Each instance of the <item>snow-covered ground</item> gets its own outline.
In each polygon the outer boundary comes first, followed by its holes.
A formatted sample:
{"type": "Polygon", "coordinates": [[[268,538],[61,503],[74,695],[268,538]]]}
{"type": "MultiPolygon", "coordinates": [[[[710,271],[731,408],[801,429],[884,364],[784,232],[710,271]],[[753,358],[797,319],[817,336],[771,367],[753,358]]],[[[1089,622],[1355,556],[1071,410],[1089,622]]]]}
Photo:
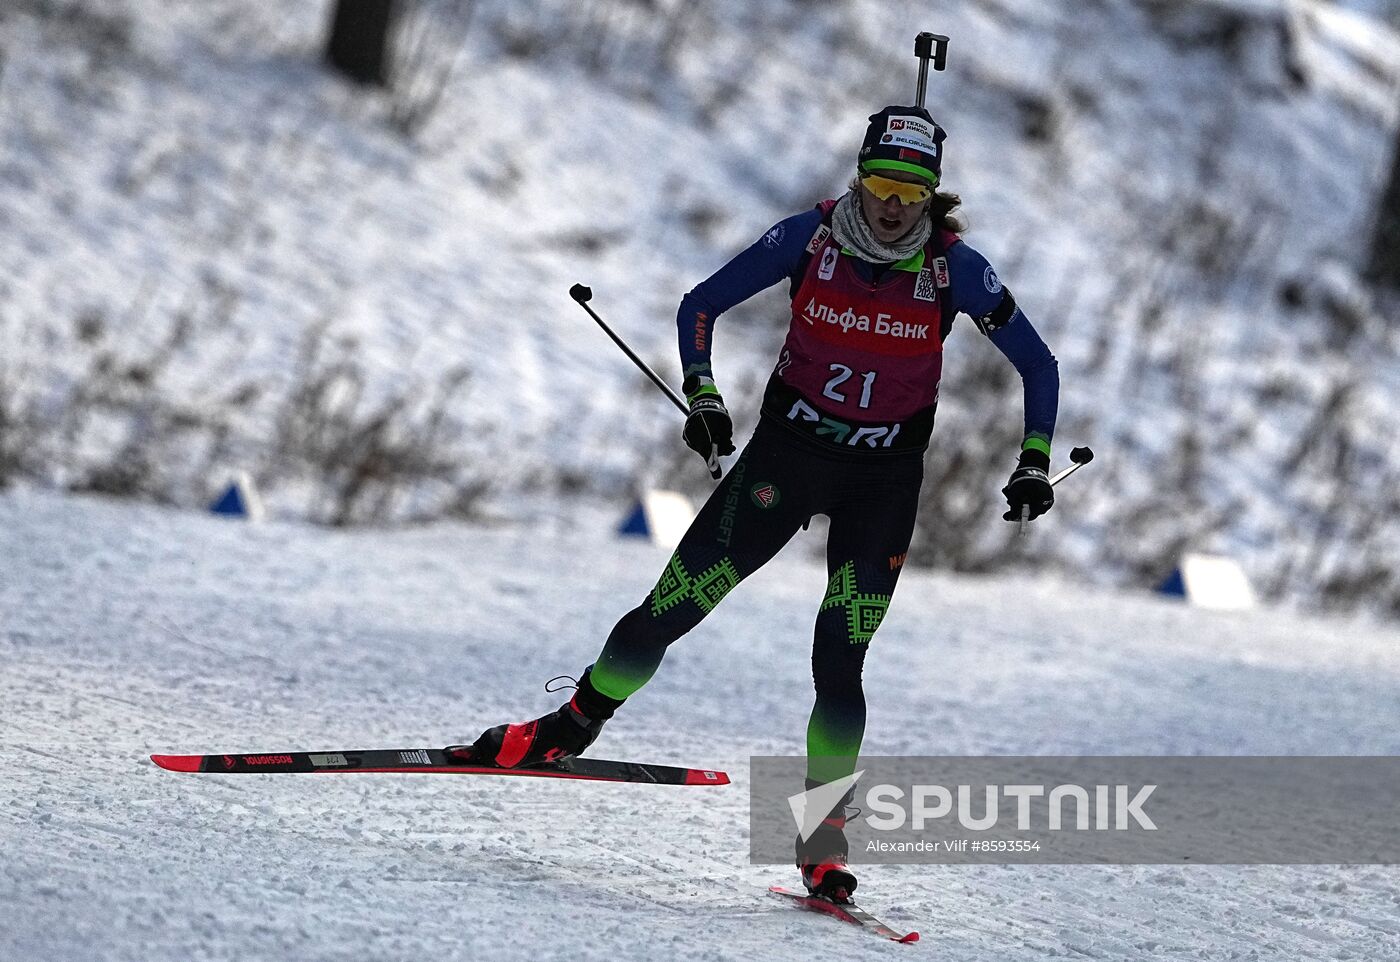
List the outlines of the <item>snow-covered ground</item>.
{"type": "MultiPolygon", "coordinates": [[[[868,902],[897,926],[922,930],[921,946],[895,946],[773,900],[763,888],[794,873],[747,863],[747,757],[800,751],[808,706],[810,623],[826,577],[793,548],[745,584],[669,654],[661,672],[610,724],[595,754],[727,768],[735,785],[711,790],[420,776],[186,776],[154,769],[149,752],[442,745],[554,706],[541,683],[591,660],[615,617],[649,590],[665,552],[639,541],[613,539],[607,514],[559,525],[334,531],[281,523],[254,526],[165,509],[15,489],[0,496],[0,952],[5,962],[228,959],[783,959],[901,957],[987,962],[1042,959],[1400,960],[1400,867],[866,867],[861,878],[868,902]]],[[[908,571],[868,659],[869,754],[1392,754],[1400,752],[1400,634],[1367,622],[1301,619],[1273,613],[1215,614],[1063,582],[939,575],[908,571]]]]}
{"type": "MultiPolygon", "coordinates": [[[[950,514],[1000,483],[1012,443],[983,457],[978,444],[1020,421],[1017,391],[976,394],[989,348],[967,328],[954,335],[930,471],[949,471],[923,516],[1007,547],[983,567],[1053,568],[1051,578],[907,573],[868,660],[869,754],[1400,754],[1400,631],[1368,620],[1313,620],[1284,609],[1212,615],[1101,586],[1150,578],[1181,547],[1231,550],[1274,598],[1335,600],[1400,613],[1394,412],[1400,393],[1400,333],[1355,275],[1400,118],[1400,36],[1374,19],[1380,1],[1248,0],[945,3],[844,2],[481,3],[439,110],[410,137],[394,126],[395,97],[352,89],[319,66],[329,0],[271,5],[228,0],[9,0],[0,14],[0,476],[198,504],[232,467],[258,474],[278,522],[253,527],[161,508],[9,488],[0,504],[0,962],[226,959],[805,959],[916,952],[938,959],[1400,959],[1400,869],[1369,867],[867,867],[861,892],[892,924],[924,932],[920,948],[895,947],[772,900],[763,887],[794,872],[747,864],[747,758],[799,752],[810,702],[810,622],[826,581],[811,532],[726,600],[607,729],[596,754],[727,768],[735,785],[710,791],[468,778],[185,776],[154,769],[149,752],[442,745],[555,706],[543,681],[588,663],[617,617],[652,586],[665,553],[610,534],[635,483],[701,486],[698,464],[678,447],[673,413],[563,295],[574,280],[592,283],[606,318],[675,382],[674,307],[683,292],[778,219],[844,187],[866,113],[910,91],[909,34],[924,26],[954,35],[950,67],[929,89],[949,136],[948,186],[963,194],[974,233],[1061,359],[1061,445],[1093,442],[1100,459],[1023,544],[991,512],[950,514]],[[463,369],[466,395],[437,397],[448,480],[353,504],[352,521],[472,512],[496,522],[337,532],[290,522],[329,516],[306,447],[322,428],[363,425],[403,398],[399,435],[427,429],[438,388],[463,369]],[[324,325],[322,365],[307,374],[298,358],[324,325]]],[[[736,310],[719,327],[715,361],[743,432],[782,334],[781,293],[736,310]]]]}

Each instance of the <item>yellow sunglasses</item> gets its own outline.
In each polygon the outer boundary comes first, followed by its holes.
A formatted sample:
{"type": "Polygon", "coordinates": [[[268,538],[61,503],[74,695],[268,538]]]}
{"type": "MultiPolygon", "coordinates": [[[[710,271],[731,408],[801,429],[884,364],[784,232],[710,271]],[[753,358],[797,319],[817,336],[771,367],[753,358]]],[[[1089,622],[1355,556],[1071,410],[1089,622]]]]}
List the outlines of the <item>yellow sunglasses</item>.
{"type": "Polygon", "coordinates": [[[916,204],[928,199],[932,194],[932,187],[927,184],[904,182],[869,173],[860,176],[860,183],[876,197],[883,201],[896,196],[904,206],[916,204]]]}

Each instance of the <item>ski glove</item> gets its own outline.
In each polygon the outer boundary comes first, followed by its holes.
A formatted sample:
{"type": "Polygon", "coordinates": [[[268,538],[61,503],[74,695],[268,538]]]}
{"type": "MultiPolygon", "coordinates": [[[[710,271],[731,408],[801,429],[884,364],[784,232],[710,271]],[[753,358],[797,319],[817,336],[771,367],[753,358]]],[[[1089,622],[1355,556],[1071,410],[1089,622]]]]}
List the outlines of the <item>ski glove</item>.
{"type": "Polygon", "coordinates": [[[1050,510],[1054,502],[1054,493],[1047,474],[1050,461],[1049,455],[1039,450],[1029,449],[1021,453],[1019,463],[1002,492],[1007,501],[1009,510],[1002,516],[1005,521],[1021,521],[1023,505],[1029,507],[1028,519],[1034,519],[1050,510]]]}
{"type": "Polygon", "coordinates": [[[683,386],[689,406],[689,412],[683,432],[683,438],[686,445],[706,459],[707,463],[734,452],[732,420],[712,379],[701,375],[690,375],[683,386]]]}

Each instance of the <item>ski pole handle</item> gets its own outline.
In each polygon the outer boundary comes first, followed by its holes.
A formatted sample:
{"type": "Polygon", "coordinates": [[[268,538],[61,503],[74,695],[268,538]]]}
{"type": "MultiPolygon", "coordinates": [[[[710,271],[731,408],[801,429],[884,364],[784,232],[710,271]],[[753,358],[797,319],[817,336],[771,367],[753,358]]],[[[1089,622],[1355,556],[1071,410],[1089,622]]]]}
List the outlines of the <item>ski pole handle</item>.
{"type": "MultiPolygon", "coordinates": [[[[1049,479],[1049,483],[1052,487],[1060,482],[1080,468],[1093,460],[1094,455],[1091,449],[1086,446],[1072,448],[1070,454],[1071,466],[1062,470],[1049,479]]],[[[1029,505],[1023,505],[1019,522],[1019,535],[1024,537],[1028,531],[1029,513],[1029,505]]]]}

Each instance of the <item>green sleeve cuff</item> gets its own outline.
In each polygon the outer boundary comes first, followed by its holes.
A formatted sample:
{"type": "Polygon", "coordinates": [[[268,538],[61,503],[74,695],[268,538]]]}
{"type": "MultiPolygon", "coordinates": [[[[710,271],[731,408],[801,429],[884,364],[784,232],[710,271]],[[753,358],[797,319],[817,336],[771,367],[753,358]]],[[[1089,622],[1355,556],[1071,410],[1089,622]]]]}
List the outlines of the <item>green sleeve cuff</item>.
{"type": "Polygon", "coordinates": [[[683,387],[687,402],[693,404],[697,399],[707,396],[720,397],[720,393],[711,377],[700,375],[691,375],[684,380],[683,387]]]}
{"type": "Polygon", "coordinates": [[[1043,453],[1046,457],[1050,457],[1051,449],[1049,441],[1042,436],[1038,435],[1031,435],[1024,439],[1021,449],[1023,451],[1034,450],[1043,453]]]}

